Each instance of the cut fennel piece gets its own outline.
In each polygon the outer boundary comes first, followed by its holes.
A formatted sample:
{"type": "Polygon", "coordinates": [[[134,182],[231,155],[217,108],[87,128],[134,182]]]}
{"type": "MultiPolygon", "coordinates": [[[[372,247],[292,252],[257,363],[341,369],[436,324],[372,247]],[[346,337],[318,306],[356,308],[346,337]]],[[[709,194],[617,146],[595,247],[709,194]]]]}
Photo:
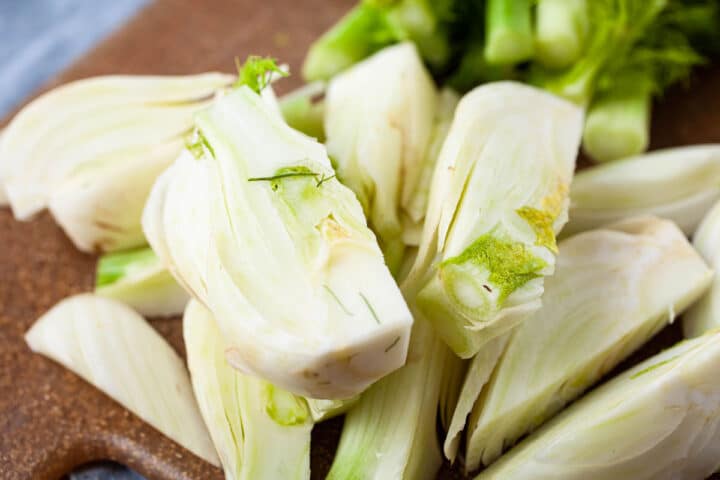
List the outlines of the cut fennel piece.
{"type": "Polygon", "coordinates": [[[714,331],[695,339],[685,341],[639,364],[585,396],[478,476],[478,480],[506,479],[541,480],[584,480],[590,478],[600,480],[630,479],[643,480],[704,479],[720,468],[720,383],[714,381],[720,368],[720,332],[714,331]]]}
{"type": "Polygon", "coordinates": [[[228,365],[224,356],[225,343],[213,317],[199,302],[193,300],[188,304],[183,320],[183,330],[193,388],[204,420],[221,461],[227,480],[241,480],[310,479],[310,442],[313,423],[305,400],[279,388],[259,378],[240,373],[228,365]]]}
{"type": "Polygon", "coordinates": [[[467,418],[494,370],[511,334],[505,334],[492,340],[483,346],[471,361],[463,380],[457,403],[453,411],[449,427],[448,427],[443,447],[444,455],[452,464],[456,459],[463,432],[466,427],[467,418]]]}
{"type": "Polygon", "coordinates": [[[145,244],[140,221],[143,206],[154,180],[177,156],[183,147],[185,136],[191,131],[193,115],[211,102],[215,92],[231,83],[234,76],[217,73],[207,73],[191,76],[103,76],[76,81],[52,90],[33,101],[16,115],[7,127],[0,148],[0,183],[4,184],[15,218],[26,221],[48,206],[55,219],[79,249],[87,252],[120,250],[145,244]]]}
{"type": "Polygon", "coordinates": [[[415,46],[406,42],[386,48],[336,76],[329,82],[325,102],[325,128],[328,153],[337,162],[337,173],[342,182],[356,194],[366,213],[370,225],[376,233],[387,262],[393,272],[399,267],[404,251],[402,220],[405,215],[414,223],[422,222],[425,210],[411,209],[413,194],[419,183],[432,133],[437,100],[437,93],[432,79],[424,66],[415,46]]]}
{"type": "Polygon", "coordinates": [[[438,404],[438,425],[442,432],[448,432],[450,428],[452,416],[458,404],[463,383],[469,362],[460,360],[454,357],[454,361],[449,363],[442,373],[442,382],[440,388],[438,404]]]}
{"type": "Polygon", "coordinates": [[[427,321],[417,314],[413,329],[407,364],[397,371],[380,380],[363,393],[359,401],[346,415],[337,451],[327,480],[383,480],[387,479],[410,480],[434,480],[443,461],[437,437],[436,424],[438,405],[442,387],[442,377],[451,369],[458,368],[459,361],[433,331],[427,321]]]}
{"type": "Polygon", "coordinates": [[[186,368],[182,360],[167,342],[135,311],[119,302],[91,294],[79,294],[61,301],[41,317],[27,332],[25,338],[31,350],[46,356],[77,374],[168,437],[201,458],[216,466],[220,464],[196,403],[186,368]]]}
{"type": "Polygon", "coordinates": [[[461,99],[436,166],[416,270],[410,273],[411,283],[423,285],[417,297],[417,306],[433,324],[441,337],[457,355],[467,359],[477,353],[484,343],[509,331],[540,307],[544,277],[553,273],[556,251],[555,237],[567,219],[568,192],[582,131],[582,110],[573,104],[538,89],[513,82],[496,82],[476,88],[461,99]]]}
{"type": "Polygon", "coordinates": [[[644,343],[702,295],[712,278],[712,272],[673,222],[652,217],[640,217],[626,220],[602,229],[582,233],[561,242],[555,275],[547,279],[542,308],[513,331],[489,381],[475,404],[468,423],[466,466],[468,471],[474,471],[480,464],[490,464],[523,435],[535,429],[583,392],[644,343]]]}
{"type": "Polygon", "coordinates": [[[685,337],[693,337],[698,336],[710,330],[720,327],[720,282],[718,275],[720,268],[720,201],[707,214],[694,234],[692,240],[693,246],[714,270],[714,277],[710,288],[700,300],[691,306],[683,316],[683,330],[685,337]]]}
{"type": "Polygon", "coordinates": [[[176,281],[160,260],[149,247],[145,247],[137,249],[107,254],[100,257],[97,266],[95,291],[97,295],[115,299],[130,306],[142,315],[147,317],[160,316],[172,316],[181,314],[190,298],[188,294],[176,281]]]}
{"type": "Polygon", "coordinates": [[[675,221],[686,234],[692,234],[706,213],[720,197],[720,144],[707,144],[659,150],[582,170],[574,177],[571,191],[570,220],[563,231],[563,236],[595,228],[624,218],[645,214],[655,215],[675,221]]]}
{"type": "Polygon", "coordinates": [[[361,206],[352,192],[337,181],[323,145],[288,126],[274,107],[247,86],[240,86],[215,101],[210,108],[196,115],[196,146],[191,154],[188,150],[156,182],[145,209],[143,224],[149,243],[181,284],[213,313],[228,344],[226,355],[231,365],[245,373],[260,376],[279,387],[311,398],[342,399],[358,394],[380,378],[400,367],[405,361],[412,318],[371,231],[367,228],[361,206]]]}

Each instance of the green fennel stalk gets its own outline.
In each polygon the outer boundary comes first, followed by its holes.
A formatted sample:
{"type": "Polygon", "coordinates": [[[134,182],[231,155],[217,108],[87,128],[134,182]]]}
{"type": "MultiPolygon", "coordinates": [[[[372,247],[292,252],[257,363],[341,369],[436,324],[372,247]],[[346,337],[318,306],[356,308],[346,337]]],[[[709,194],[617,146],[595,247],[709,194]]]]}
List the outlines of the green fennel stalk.
{"type": "Polygon", "coordinates": [[[448,28],[455,15],[455,0],[366,0],[361,2],[311,45],[303,66],[303,76],[308,80],[326,80],[368,56],[391,44],[409,40],[416,45],[423,58],[433,69],[442,70],[451,58],[451,49],[448,28]]]}
{"type": "Polygon", "coordinates": [[[486,10],[486,36],[485,57],[488,63],[504,65],[518,63],[532,58],[534,51],[531,18],[531,0],[488,0],[486,10]]]}
{"type": "Polygon", "coordinates": [[[579,58],[582,53],[589,23],[586,0],[539,0],[537,6],[535,36],[536,60],[545,67],[553,69],[566,68],[579,58]]]}

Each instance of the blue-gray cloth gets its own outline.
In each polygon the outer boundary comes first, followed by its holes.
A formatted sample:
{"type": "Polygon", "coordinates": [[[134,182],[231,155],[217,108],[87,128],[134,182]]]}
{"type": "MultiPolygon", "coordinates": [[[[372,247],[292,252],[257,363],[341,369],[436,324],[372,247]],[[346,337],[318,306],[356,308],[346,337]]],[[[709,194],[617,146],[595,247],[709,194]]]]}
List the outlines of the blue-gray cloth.
{"type": "Polygon", "coordinates": [[[26,97],[119,26],[149,1],[147,0],[0,0],[0,119],[26,97]]]}
{"type": "MultiPolygon", "coordinates": [[[[123,23],[150,0],[0,0],[0,118],[53,76],[58,73],[123,23]]],[[[83,468],[69,475],[70,480],[144,480],[141,476],[120,465],[109,463],[103,463],[83,468]]]]}
{"type": "Polygon", "coordinates": [[[69,480],[144,480],[144,478],[138,474],[130,470],[123,466],[111,463],[105,463],[84,467],[69,475],[69,480]]]}

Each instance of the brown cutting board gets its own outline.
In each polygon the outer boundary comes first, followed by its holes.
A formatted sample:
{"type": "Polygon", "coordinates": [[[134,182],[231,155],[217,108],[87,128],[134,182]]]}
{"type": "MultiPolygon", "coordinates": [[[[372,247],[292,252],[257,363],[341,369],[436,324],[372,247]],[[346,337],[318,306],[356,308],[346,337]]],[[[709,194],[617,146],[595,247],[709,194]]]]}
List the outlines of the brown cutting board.
{"type": "MultiPolygon", "coordinates": [[[[46,213],[30,223],[15,222],[8,209],[0,209],[0,480],[55,480],[82,463],[109,458],[129,466],[151,480],[222,479],[222,473],[173,443],[70,372],[48,360],[29,351],[21,337],[36,318],[65,296],[92,289],[95,258],[77,252],[46,213]]],[[[305,50],[312,40],[353,4],[355,0],[195,0],[158,0],[52,83],[54,85],[87,76],[112,73],[179,74],[218,70],[231,71],[235,55],[242,58],[249,54],[273,55],[298,72],[305,50]]],[[[692,93],[674,90],[659,107],[653,131],[654,146],[667,146],[720,140],[720,68],[702,71],[692,83],[692,93]]],[[[340,431],[341,419],[317,426],[313,439],[312,456],[313,478],[324,478],[340,431]]],[[[179,319],[154,320],[151,324],[183,354],[179,319]]],[[[647,353],[678,338],[677,326],[660,334],[647,353]]],[[[297,74],[278,86],[281,92],[301,83],[297,74]]],[[[439,478],[462,478],[458,474],[445,467],[439,478]]]]}

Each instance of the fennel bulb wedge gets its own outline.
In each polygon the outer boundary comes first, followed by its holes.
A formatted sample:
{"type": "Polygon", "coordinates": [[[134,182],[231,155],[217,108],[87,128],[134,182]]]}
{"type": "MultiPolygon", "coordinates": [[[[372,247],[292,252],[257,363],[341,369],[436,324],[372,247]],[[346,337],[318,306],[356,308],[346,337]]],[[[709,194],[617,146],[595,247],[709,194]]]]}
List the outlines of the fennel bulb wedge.
{"type": "Polygon", "coordinates": [[[25,338],[32,351],[49,357],[80,376],[161,432],[196,455],[219,467],[219,461],[195,401],[188,373],[182,360],[167,342],[135,311],[119,302],[91,294],[81,294],[64,299],[41,317],[27,332],[25,338]]]}
{"type": "Polygon", "coordinates": [[[703,294],[712,278],[712,272],[674,223],[652,217],[640,217],[623,221],[602,229],[582,233],[561,242],[555,275],[547,279],[542,308],[513,331],[491,377],[476,402],[468,422],[466,465],[470,472],[481,464],[489,464],[523,435],[535,429],[587,389],[665,326],[703,294]]]}
{"type": "Polygon", "coordinates": [[[642,480],[705,479],[720,467],[720,383],[716,381],[720,365],[720,332],[714,331],[701,337],[680,343],[643,362],[603,385],[573,405],[478,476],[478,480],[505,479],[546,480],[609,480],[624,479],[642,480]]]}
{"type": "Polygon", "coordinates": [[[720,281],[718,277],[720,270],[720,202],[718,202],[704,218],[693,236],[692,243],[696,249],[714,270],[713,281],[710,288],[700,300],[691,306],[683,316],[683,330],[685,337],[695,337],[720,326],[720,281]]]}
{"type": "Polygon", "coordinates": [[[415,46],[407,42],[386,48],[338,75],[329,82],[325,103],[325,125],[328,153],[337,163],[337,173],[342,182],[353,190],[363,206],[371,226],[376,233],[387,262],[393,272],[399,267],[404,251],[402,219],[406,215],[415,223],[421,223],[425,210],[410,209],[410,202],[421,175],[432,133],[437,101],[437,92],[432,79],[424,66],[415,46]]]}
{"type": "Polygon", "coordinates": [[[225,342],[210,312],[194,299],[188,305],[183,318],[184,337],[193,388],[202,414],[223,466],[226,480],[243,480],[310,479],[310,435],[313,423],[305,400],[279,388],[259,378],[243,374],[230,367],[224,356],[225,342]]]}
{"type": "Polygon", "coordinates": [[[180,283],[213,313],[228,344],[227,358],[235,368],[267,379],[276,386],[307,397],[330,399],[349,398],[404,364],[412,319],[410,312],[384,261],[372,231],[368,230],[361,206],[352,191],[337,181],[323,145],[288,126],[271,103],[243,84],[216,100],[211,107],[196,116],[196,142],[157,181],[147,203],[143,223],[149,243],[180,283]]]}
{"type": "Polygon", "coordinates": [[[624,218],[646,214],[655,215],[675,221],[686,234],[692,234],[706,213],[720,197],[720,143],[663,149],[582,170],[575,176],[571,189],[570,221],[563,231],[563,236],[595,228],[624,218]]]}
{"type": "Polygon", "coordinates": [[[209,104],[216,91],[230,85],[234,76],[217,73],[186,76],[103,76],[76,81],[49,91],[30,103],[17,114],[6,128],[0,147],[0,181],[4,186],[15,218],[27,221],[43,209],[49,208],[55,219],[79,249],[87,252],[120,250],[145,244],[140,219],[144,204],[154,180],[177,156],[183,148],[186,135],[191,131],[193,115],[209,104]]]}
{"type": "Polygon", "coordinates": [[[476,354],[484,343],[509,331],[540,307],[544,277],[552,274],[557,250],[555,238],[567,219],[568,191],[574,169],[582,128],[582,110],[571,103],[535,88],[512,82],[496,82],[476,88],[461,99],[437,162],[416,270],[408,278],[409,282],[420,285],[416,304],[443,339],[459,357],[468,358],[476,354]]]}

